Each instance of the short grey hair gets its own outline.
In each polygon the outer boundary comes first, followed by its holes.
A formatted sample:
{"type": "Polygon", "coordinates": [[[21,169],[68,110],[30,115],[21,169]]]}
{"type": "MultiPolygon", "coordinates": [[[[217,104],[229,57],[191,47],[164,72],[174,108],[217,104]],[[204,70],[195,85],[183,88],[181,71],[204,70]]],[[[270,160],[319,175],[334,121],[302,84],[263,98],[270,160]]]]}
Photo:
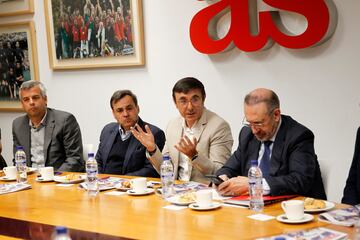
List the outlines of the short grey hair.
{"type": "Polygon", "coordinates": [[[47,97],[46,90],[45,86],[41,82],[33,80],[28,80],[30,81],[23,82],[19,90],[20,100],[21,98],[21,91],[23,90],[27,90],[37,86],[40,88],[41,94],[43,97],[47,97]]]}

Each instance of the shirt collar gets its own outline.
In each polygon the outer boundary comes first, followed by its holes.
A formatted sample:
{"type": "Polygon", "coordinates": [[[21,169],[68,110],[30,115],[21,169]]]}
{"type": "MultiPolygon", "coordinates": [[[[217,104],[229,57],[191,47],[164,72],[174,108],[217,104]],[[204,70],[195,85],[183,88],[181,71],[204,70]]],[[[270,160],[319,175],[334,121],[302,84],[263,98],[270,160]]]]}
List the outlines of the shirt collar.
{"type": "Polygon", "coordinates": [[[34,129],[40,129],[42,127],[46,126],[46,121],[47,113],[47,109],[44,115],[44,116],[40,122],[40,123],[37,127],[32,124],[34,123],[32,123],[30,118],[29,120],[29,126],[34,129]]]}
{"type": "Polygon", "coordinates": [[[278,132],[280,128],[282,121],[282,119],[280,115],[280,120],[275,133],[270,140],[270,141],[274,142],[276,138],[278,132]]]}

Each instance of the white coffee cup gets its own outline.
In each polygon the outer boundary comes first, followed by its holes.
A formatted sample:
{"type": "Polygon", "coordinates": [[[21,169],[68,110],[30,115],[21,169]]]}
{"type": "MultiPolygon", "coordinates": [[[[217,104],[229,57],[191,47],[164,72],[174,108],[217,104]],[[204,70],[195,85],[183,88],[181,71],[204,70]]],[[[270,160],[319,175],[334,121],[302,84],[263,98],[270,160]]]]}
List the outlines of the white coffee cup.
{"type": "Polygon", "coordinates": [[[147,179],[145,177],[141,177],[139,178],[135,178],[131,180],[132,186],[132,190],[137,193],[142,193],[146,191],[147,187],[147,179]]]}
{"type": "Polygon", "coordinates": [[[303,218],[304,216],[304,202],[300,200],[290,200],[286,201],[282,201],[281,205],[285,213],[287,218],[290,220],[299,220],[303,218]]]}
{"type": "Polygon", "coordinates": [[[17,170],[15,166],[11,166],[7,167],[4,167],[3,170],[6,176],[6,178],[11,179],[15,179],[17,175],[17,170]]]}
{"type": "Polygon", "coordinates": [[[212,190],[208,189],[210,190],[200,190],[196,192],[196,202],[199,207],[207,207],[211,205],[212,203],[213,197],[212,190]]]}
{"type": "Polygon", "coordinates": [[[41,179],[44,180],[53,180],[54,176],[54,168],[52,167],[41,167],[43,168],[39,168],[39,172],[41,175],[41,179]]]}

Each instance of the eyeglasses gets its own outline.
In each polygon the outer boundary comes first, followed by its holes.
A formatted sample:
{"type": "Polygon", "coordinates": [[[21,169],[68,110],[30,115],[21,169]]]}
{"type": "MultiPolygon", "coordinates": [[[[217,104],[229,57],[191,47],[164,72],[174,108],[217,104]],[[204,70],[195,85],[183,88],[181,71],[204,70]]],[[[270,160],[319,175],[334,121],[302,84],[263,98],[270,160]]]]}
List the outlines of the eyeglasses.
{"type": "Polygon", "coordinates": [[[265,126],[265,121],[261,122],[257,122],[253,123],[248,122],[244,116],[242,123],[242,125],[250,128],[252,127],[255,128],[261,128],[265,126]]]}
{"type": "Polygon", "coordinates": [[[199,106],[201,104],[202,100],[202,98],[198,96],[193,96],[190,100],[183,98],[182,98],[177,101],[180,106],[184,107],[188,106],[188,105],[190,101],[193,106],[199,106]]]}

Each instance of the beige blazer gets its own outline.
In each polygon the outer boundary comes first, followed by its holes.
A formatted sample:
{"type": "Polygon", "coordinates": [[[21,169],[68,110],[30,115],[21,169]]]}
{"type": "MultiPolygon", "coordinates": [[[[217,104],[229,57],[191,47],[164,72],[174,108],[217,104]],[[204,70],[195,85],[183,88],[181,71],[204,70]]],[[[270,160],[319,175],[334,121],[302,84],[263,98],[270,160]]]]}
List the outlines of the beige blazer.
{"type": "MultiPolygon", "coordinates": [[[[205,183],[209,183],[209,179],[205,178],[205,175],[211,174],[215,174],[216,171],[221,168],[230,156],[233,144],[233,140],[229,124],[223,119],[216,114],[206,109],[205,108],[203,113],[197,124],[200,130],[195,136],[198,141],[197,149],[198,153],[198,157],[192,162],[193,164],[190,180],[205,183]]],[[[168,154],[170,155],[174,167],[175,179],[178,179],[178,170],[180,153],[174,146],[178,143],[183,135],[183,129],[182,127],[183,117],[178,117],[169,122],[166,131],[166,142],[162,152],[157,148],[156,152],[151,156],[147,153],[148,158],[156,170],[160,173],[160,166],[162,162],[162,154],[168,154]]]]}

